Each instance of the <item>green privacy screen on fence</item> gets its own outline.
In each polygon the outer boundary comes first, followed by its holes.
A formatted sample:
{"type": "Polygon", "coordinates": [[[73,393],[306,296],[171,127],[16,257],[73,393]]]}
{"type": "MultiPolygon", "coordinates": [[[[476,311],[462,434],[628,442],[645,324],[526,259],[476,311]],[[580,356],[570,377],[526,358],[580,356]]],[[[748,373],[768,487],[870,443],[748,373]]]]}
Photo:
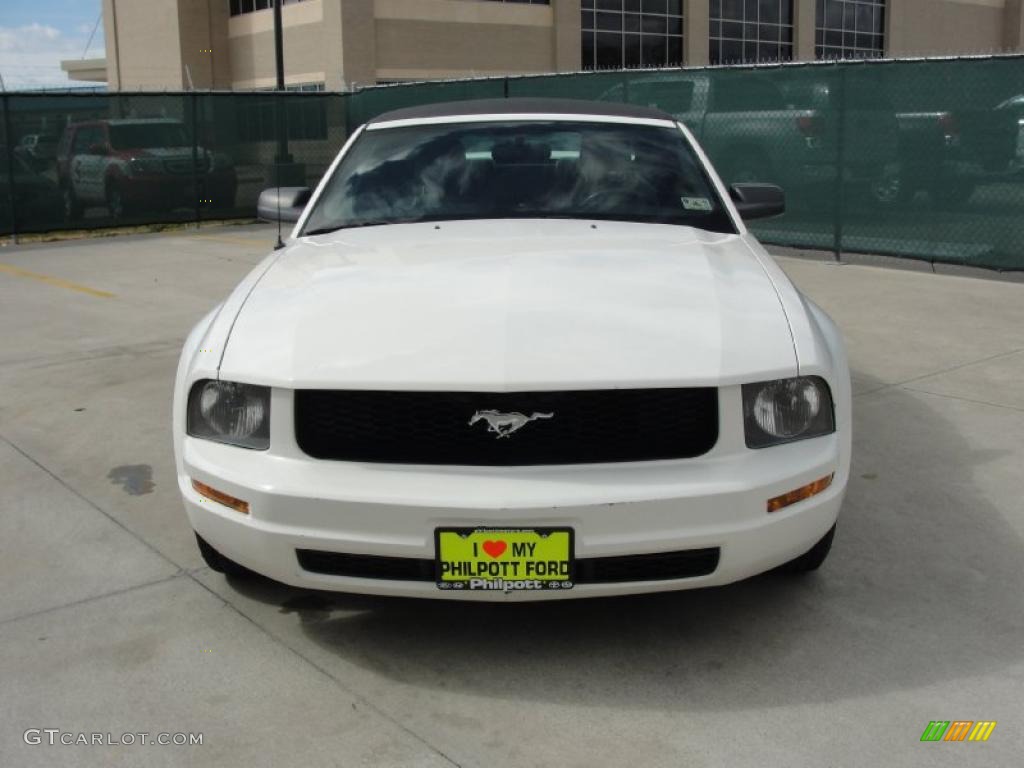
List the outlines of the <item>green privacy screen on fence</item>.
{"type": "Polygon", "coordinates": [[[197,220],[254,217],[259,192],[281,176],[282,183],[300,185],[317,183],[347,136],[346,97],[340,94],[306,93],[189,93],[52,94],[8,94],[2,100],[7,141],[0,184],[0,233],[24,233],[151,223],[193,222],[197,220]]]}
{"type": "Polygon", "coordinates": [[[387,110],[440,101],[531,96],[621,101],[658,107],[687,125],[704,147],[725,181],[771,181],[786,189],[789,212],[754,227],[763,242],[843,252],[873,253],[1007,270],[1024,270],[1024,60],[1015,56],[984,58],[608,72],[438,82],[368,88],[355,93],[7,94],[3,99],[0,127],[0,234],[253,216],[258,192],[279,178],[284,185],[312,185],[318,181],[352,129],[387,110]]]}

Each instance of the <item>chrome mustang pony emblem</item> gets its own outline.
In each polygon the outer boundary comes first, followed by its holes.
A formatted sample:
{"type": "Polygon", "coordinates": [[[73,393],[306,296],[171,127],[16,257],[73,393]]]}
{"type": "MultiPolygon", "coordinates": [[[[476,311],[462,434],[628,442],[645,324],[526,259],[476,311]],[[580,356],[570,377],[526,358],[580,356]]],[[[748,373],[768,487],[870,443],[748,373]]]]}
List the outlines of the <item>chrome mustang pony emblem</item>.
{"type": "Polygon", "coordinates": [[[539,419],[552,419],[555,413],[541,413],[535,412],[528,416],[518,412],[499,412],[495,410],[481,410],[474,413],[468,423],[470,427],[482,419],[488,423],[488,431],[496,433],[498,439],[510,437],[515,432],[530,422],[539,419]]]}

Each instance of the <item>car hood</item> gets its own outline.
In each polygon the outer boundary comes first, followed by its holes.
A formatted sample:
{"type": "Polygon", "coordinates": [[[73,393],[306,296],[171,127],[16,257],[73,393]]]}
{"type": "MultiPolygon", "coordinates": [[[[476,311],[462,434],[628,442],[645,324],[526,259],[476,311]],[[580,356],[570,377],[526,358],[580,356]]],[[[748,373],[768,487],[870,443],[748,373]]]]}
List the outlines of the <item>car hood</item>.
{"type": "MultiPolygon", "coordinates": [[[[192,146],[182,146],[180,147],[152,147],[126,148],[119,151],[139,157],[169,158],[192,157],[192,146]]],[[[198,150],[201,155],[204,150],[200,147],[198,150]]]]}
{"type": "Polygon", "coordinates": [[[289,387],[486,390],[713,385],[796,375],[797,363],[789,324],[773,284],[742,238],[678,226],[555,220],[509,220],[408,224],[353,229],[293,242],[255,286],[235,320],[219,369],[222,378],[289,387]]]}
{"type": "MultiPolygon", "coordinates": [[[[149,158],[167,161],[173,161],[192,160],[193,152],[191,145],[185,147],[164,147],[127,149],[119,150],[118,154],[125,158],[149,158]]],[[[209,159],[211,155],[203,146],[197,146],[196,151],[196,157],[200,159],[209,159]]]]}

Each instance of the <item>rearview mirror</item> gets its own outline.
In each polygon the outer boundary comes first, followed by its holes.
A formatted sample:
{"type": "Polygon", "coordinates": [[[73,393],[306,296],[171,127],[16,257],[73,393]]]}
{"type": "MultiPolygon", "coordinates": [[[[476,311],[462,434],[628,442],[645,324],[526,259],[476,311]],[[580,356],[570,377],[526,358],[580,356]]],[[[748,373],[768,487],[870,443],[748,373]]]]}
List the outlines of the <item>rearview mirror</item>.
{"type": "Polygon", "coordinates": [[[285,222],[297,222],[311,196],[312,190],[308,187],[274,187],[263,190],[258,198],[257,216],[260,220],[274,222],[279,220],[285,222]]]}
{"type": "Polygon", "coordinates": [[[785,196],[783,190],[777,185],[757,183],[737,183],[730,186],[730,195],[741,218],[747,220],[777,216],[785,213],[785,196]]]}

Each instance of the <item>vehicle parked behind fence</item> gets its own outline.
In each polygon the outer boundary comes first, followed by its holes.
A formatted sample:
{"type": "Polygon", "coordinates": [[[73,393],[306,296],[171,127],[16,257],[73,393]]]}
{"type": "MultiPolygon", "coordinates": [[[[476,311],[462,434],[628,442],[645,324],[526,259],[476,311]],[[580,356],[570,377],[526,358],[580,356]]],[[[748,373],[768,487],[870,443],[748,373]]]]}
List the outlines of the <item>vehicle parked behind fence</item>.
{"type": "Polygon", "coordinates": [[[16,209],[19,219],[29,227],[47,221],[52,211],[60,208],[61,198],[57,185],[49,176],[45,175],[21,153],[15,153],[10,164],[6,153],[0,152],[0,212],[16,209]]]}
{"type": "Polygon", "coordinates": [[[49,166],[55,158],[56,153],[57,139],[53,136],[45,134],[26,134],[15,148],[14,152],[26,162],[41,170],[49,166]]]}
{"type": "Polygon", "coordinates": [[[920,192],[925,192],[935,204],[942,206],[960,205],[968,201],[979,184],[1009,180],[1016,169],[1019,133],[1018,114],[1011,99],[992,108],[979,109],[957,104],[939,108],[902,112],[897,115],[900,136],[899,147],[903,163],[898,193],[903,202],[909,202],[920,192]]]}
{"type": "Polygon", "coordinates": [[[225,208],[233,207],[237,184],[235,169],[227,156],[194,146],[183,124],[175,119],[154,118],[150,119],[108,119],[71,124],[66,128],[57,151],[57,173],[63,199],[65,219],[72,221],[80,219],[87,208],[100,206],[106,208],[111,220],[120,221],[147,211],[199,206],[225,208]]]}
{"type": "Polygon", "coordinates": [[[840,112],[836,107],[838,96],[828,82],[805,79],[786,91],[765,77],[723,78],[703,72],[685,72],[670,78],[660,75],[636,78],[607,90],[602,100],[625,101],[664,110],[686,124],[699,140],[728,183],[771,180],[804,197],[817,197],[823,184],[834,185],[838,173],[840,136],[851,148],[843,162],[843,179],[881,202],[888,202],[886,183],[896,173],[897,125],[891,106],[851,87],[855,101],[841,135],[840,112]]]}
{"type": "Polygon", "coordinates": [[[802,124],[808,142],[816,144],[819,151],[818,162],[805,168],[804,172],[806,180],[836,183],[838,166],[843,168],[842,181],[851,187],[848,201],[854,203],[864,201],[887,205],[898,202],[901,173],[899,149],[899,129],[896,112],[877,76],[869,79],[862,75],[837,83],[834,78],[820,79],[805,78],[783,85],[781,89],[787,103],[801,115],[798,119],[802,124]]]}

